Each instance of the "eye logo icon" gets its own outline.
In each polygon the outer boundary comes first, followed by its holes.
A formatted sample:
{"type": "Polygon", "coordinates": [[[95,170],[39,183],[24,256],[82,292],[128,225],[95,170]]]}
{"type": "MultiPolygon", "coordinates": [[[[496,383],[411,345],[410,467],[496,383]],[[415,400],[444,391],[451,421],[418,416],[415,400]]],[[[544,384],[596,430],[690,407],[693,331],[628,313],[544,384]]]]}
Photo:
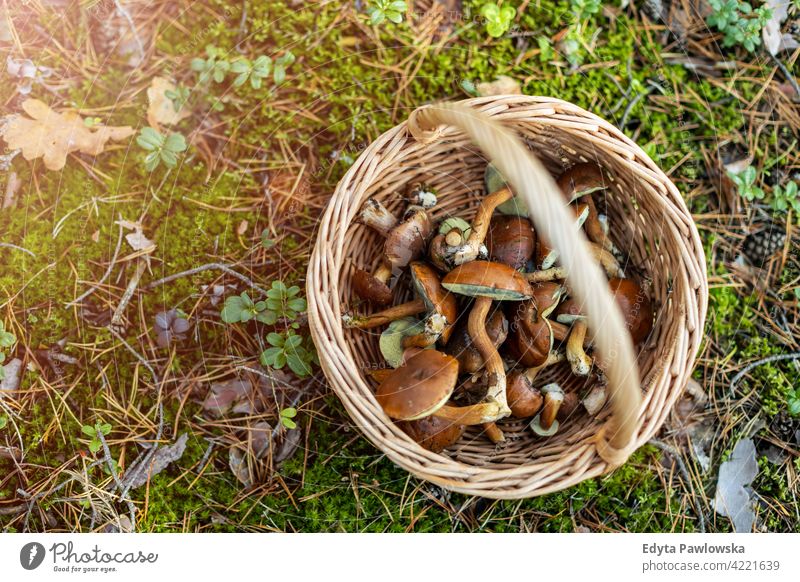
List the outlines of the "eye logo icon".
{"type": "Polygon", "coordinates": [[[23,568],[27,570],[33,570],[39,567],[42,563],[45,557],[45,549],[43,545],[37,542],[30,542],[23,546],[20,552],[20,562],[23,568]]]}

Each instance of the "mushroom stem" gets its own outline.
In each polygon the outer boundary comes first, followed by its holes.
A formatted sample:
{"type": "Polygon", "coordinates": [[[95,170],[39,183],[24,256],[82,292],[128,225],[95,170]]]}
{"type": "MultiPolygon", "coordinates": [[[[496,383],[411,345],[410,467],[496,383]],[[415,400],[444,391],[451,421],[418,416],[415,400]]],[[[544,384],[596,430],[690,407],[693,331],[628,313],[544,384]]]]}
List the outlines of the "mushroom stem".
{"type": "Polygon", "coordinates": [[[369,329],[382,326],[403,317],[417,315],[426,311],[426,307],[423,299],[416,299],[411,301],[398,305],[368,316],[360,316],[354,317],[347,315],[342,316],[347,327],[362,329],[369,329]]]}
{"type": "Polygon", "coordinates": [[[598,244],[590,243],[589,246],[591,252],[595,259],[603,268],[609,278],[615,278],[625,276],[613,254],[598,244]]]}
{"type": "Polygon", "coordinates": [[[373,275],[374,278],[386,284],[390,279],[392,274],[392,270],[390,266],[383,262],[382,261],[380,265],[373,275]]]}
{"type": "Polygon", "coordinates": [[[564,324],[557,321],[550,321],[554,341],[562,342],[568,338],[570,330],[570,326],[564,324]]]}
{"type": "Polygon", "coordinates": [[[375,199],[371,198],[365,202],[364,207],[359,215],[359,221],[364,224],[374,229],[385,237],[388,235],[389,231],[397,225],[398,221],[396,217],[388,211],[388,209],[375,199]]]}
{"type": "Polygon", "coordinates": [[[483,403],[460,407],[456,407],[448,405],[444,405],[435,412],[434,416],[446,419],[459,424],[469,426],[494,422],[498,418],[499,410],[499,405],[495,402],[485,402],[483,403]]]}
{"type": "Polygon", "coordinates": [[[612,253],[616,250],[608,235],[601,222],[593,199],[591,195],[586,195],[580,198],[580,201],[588,206],[589,210],[589,214],[584,224],[584,229],[589,240],[599,245],[607,251],[612,253]]]}
{"type": "Polygon", "coordinates": [[[552,267],[552,268],[525,273],[524,276],[529,282],[534,283],[546,282],[556,280],[565,279],[567,275],[567,270],[563,267],[552,267]]]}
{"type": "Polygon", "coordinates": [[[572,371],[575,375],[584,376],[588,375],[592,366],[592,359],[584,352],[583,345],[586,336],[587,326],[584,319],[577,319],[572,325],[572,329],[567,342],[567,358],[571,366],[572,371]]]}
{"type": "Polygon", "coordinates": [[[488,438],[495,444],[505,442],[505,437],[501,429],[497,425],[496,423],[493,422],[489,423],[484,423],[483,427],[488,438]]]}
{"type": "Polygon", "coordinates": [[[402,346],[405,348],[425,348],[436,343],[442,335],[448,324],[447,320],[444,316],[434,313],[428,317],[423,332],[418,334],[408,336],[403,339],[402,346]]]}
{"type": "Polygon", "coordinates": [[[563,352],[551,352],[548,356],[547,360],[542,364],[538,366],[528,368],[522,373],[525,375],[529,382],[533,383],[540,372],[544,369],[548,367],[565,361],[565,356],[563,352]]]}
{"type": "Polygon", "coordinates": [[[492,215],[497,206],[514,197],[508,188],[503,188],[484,197],[478,209],[471,226],[471,232],[465,245],[459,248],[454,255],[454,263],[458,265],[477,259],[482,244],[489,230],[492,215]]]}
{"type": "Polygon", "coordinates": [[[600,384],[593,387],[587,396],[585,396],[582,402],[586,410],[590,415],[595,416],[602,408],[605,404],[606,400],[606,389],[605,385],[600,384]]]}
{"type": "Polygon", "coordinates": [[[503,361],[486,330],[486,317],[492,303],[491,298],[480,296],[476,298],[468,320],[468,332],[475,346],[481,354],[484,360],[488,379],[487,399],[491,402],[496,402],[499,408],[497,417],[490,420],[498,420],[512,414],[508,406],[506,394],[506,376],[503,361]]]}
{"type": "Polygon", "coordinates": [[[461,230],[457,228],[452,228],[445,236],[445,241],[448,246],[454,247],[462,245],[464,241],[461,230]]]}
{"type": "Polygon", "coordinates": [[[541,389],[544,394],[544,404],[540,416],[539,423],[544,430],[550,429],[556,419],[557,413],[563,402],[565,396],[563,391],[559,385],[554,383],[546,386],[541,389]]]}

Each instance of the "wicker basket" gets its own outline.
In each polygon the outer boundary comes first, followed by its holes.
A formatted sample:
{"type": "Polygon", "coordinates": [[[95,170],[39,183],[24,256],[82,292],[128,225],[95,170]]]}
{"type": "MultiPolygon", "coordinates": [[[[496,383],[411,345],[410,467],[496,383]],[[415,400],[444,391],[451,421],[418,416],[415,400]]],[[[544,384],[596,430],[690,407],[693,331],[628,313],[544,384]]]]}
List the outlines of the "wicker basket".
{"type": "MultiPolygon", "coordinates": [[[[310,326],[326,378],[359,429],[394,462],[419,477],[459,492],[493,498],[525,498],[559,490],[612,470],[657,432],[685,386],[701,342],[707,306],[707,284],[703,248],[691,216],[675,186],[636,144],[603,119],[558,99],[514,95],[482,98],[420,108],[412,113],[408,121],[383,134],[363,152],[339,184],[321,221],[307,276],[310,326]],[[351,308],[351,277],[354,266],[373,270],[378,266],[382,244],[377,234],[354,221],[364,201],[373,195],[399,216],[405,204],[401,194],[408,182],[425,181],[437,191],[439,202],[432,212],[435,220],[452,214],[471,219],[483,193],[483,173],[488,159],[494,162],[519,196],[527,200],[535,230],[560,251],[561,263],[568,268],[570,293],[583,301],[596,351],[608,378],[609,403],[595,418],[582,414],[563,423],[559,433],[545,440],[535,435],[524,421],[509,419],[500,422],[508,442],[495,446],[474,427],[455,445],[440,455],[421,449],[386,416],[374,398],[374,387],[364,371],[382,364],[376,333],[342,328],[342,313],[351,308]],[[652,334],[635,352],[599,267],[590,259],[583,234],[577,231],[552,177],[579,161],[595,161],[606,169],[612,181],[598,210],[608,214],[612,241],[628,255],[627,275],[650,282],[656,315],[652,334]]],[[[584,380],[570,375],[567,367],[554,367],[537,379],[540,384],[556,380],[568,387],[584,380]]],[[[395,293],[397,302],[411,294],[402,284],[395,293]]]]}

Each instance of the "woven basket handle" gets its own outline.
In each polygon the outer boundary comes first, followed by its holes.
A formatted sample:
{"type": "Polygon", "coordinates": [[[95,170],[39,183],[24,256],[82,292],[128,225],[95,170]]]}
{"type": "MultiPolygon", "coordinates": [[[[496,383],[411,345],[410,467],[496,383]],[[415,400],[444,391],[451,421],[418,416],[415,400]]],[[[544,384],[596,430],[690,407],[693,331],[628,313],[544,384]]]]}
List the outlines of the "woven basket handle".
{"type": "Polygon", "coordinates": [[[570,293],[584,305],[590,331],[602,366],[607,376],[612,416],[595,438],[598,455],[611,466],[617,466],[625,462],[633,451],[642,399],[639,383],[639,374],[632,344],[620,311],[599,266],[589,253],[584,233],[575,227],[574,214],[569,211],[562,193],[545,167],[521,142],[517,136],[500,123],[468,106],[460,103],[444,103],[420,108],[411,113],[408,122],[408,130],[419,142],[426,143],[439,139],[446,125],[455,126],[468,135],[488,156],[511,186],[515,194],[522,197],[531,211],[531,218],[536,230],[558,251],[562,265],[567,269],[570,293]]]}

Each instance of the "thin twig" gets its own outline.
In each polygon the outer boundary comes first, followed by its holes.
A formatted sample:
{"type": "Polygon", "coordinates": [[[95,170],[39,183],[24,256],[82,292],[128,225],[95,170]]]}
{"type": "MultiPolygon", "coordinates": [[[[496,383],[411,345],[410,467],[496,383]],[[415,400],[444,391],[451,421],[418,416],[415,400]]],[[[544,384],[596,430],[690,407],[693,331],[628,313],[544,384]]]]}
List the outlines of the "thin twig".
{"type": "Polygon", "coordinates": [[[775,64],[781,71],[787,81],[792,87],[795,93],[795,99],[800,98],[800,87],[797,82],[794,76],[788,69],[780,59],[775,55],[769,54],[775,64]]]}
{"type": "Polygon", "coordinates": [[[36,254],[29,250],[19,246],[9,243],[0,242],[0,247],[9,248],[21,251],[26,253],[35,258],[36,254]]]}
{"type": "Polygon", "coordinates": [[[145,55],[144,46],[138,34],[134,21],[130,14],[121,4],[118,0],[114,0],[114,3],[119,13],[128,23],[139,50],[142,61],[144,61],[145,55]]]}
{"type": "Polygon", "coordinates": [[[8,175],[7,182],[2,207],[4,210],[12,207],[15,202],[17,192],[22,183],[15,171],[11,171],[8,175]]]}
{"type": "Polygon", "coordinates": [[[156,280],[147,285],[144,289],[151,289],[178,279],[184,277],[189,276],[210,270],[220,270],[227,274],[236,278],[245,283],[250,287],[258,291],[264,295],[268,292],[249,278],[241,274],[234,270],[228,265],[221,263],[209,263],[156,280]]]}
{"type": "Polygon", "coordinates": [[[115,265],[120,250],[123,237],[123,228],[120,224],[118,239],[114,253],[107,269],[101,278],[85,292],[77,298],[65,305],[67,308],[81,302],[92,294],[103,285],[110,275],[115,265]]]}
{"type": "Polygon", "coordinates": [[[136,269],[112,317],[110,324],[110,326],[121,327],[124,312],[136,289],[147,266],[147,262],[140,259],[137,264],[136,269]]]}
{"type": "Polygon", "coordinates": [[[159,418],[157,432],[152,446],[144,456],[141,462],[137,460],[132,468],[126,473],[125,478],[126,485],[121,494],[122,499],[126,498],[129,491],[133,484],[137,479],[145,468],[149,466],[154,455],[158,447],[158,443],[161,439],[163,434],[164,416],[163,403],[159,401],[158,410],[159,418]]]}
{"type": "Polygon", "coordinates": [[[795,360],[800,359],[800,352],[787,354],[780,354],[767,357],[749,364],[738,373],[736,375],[731,382],[730,387],[730,393],[732,397],[734,394],[735,388],[739,381],[751,370],[761,365],[778,361],[791,360],[795,360]]]}
{"type": "MultiPolygon", "coordinates": [[[[115,470],[112,456],[108,445],[102,432],[98,430],[96,433],[102,445],[104,453],[104,459],[118,489],[123,491],[123,486],[115,470]]],[[[135,531],[135,515],[136,509],[133,503],[126,495],[122,495],[120,500],[126,502],[130,515],[132,529],[135,531]]]]}

